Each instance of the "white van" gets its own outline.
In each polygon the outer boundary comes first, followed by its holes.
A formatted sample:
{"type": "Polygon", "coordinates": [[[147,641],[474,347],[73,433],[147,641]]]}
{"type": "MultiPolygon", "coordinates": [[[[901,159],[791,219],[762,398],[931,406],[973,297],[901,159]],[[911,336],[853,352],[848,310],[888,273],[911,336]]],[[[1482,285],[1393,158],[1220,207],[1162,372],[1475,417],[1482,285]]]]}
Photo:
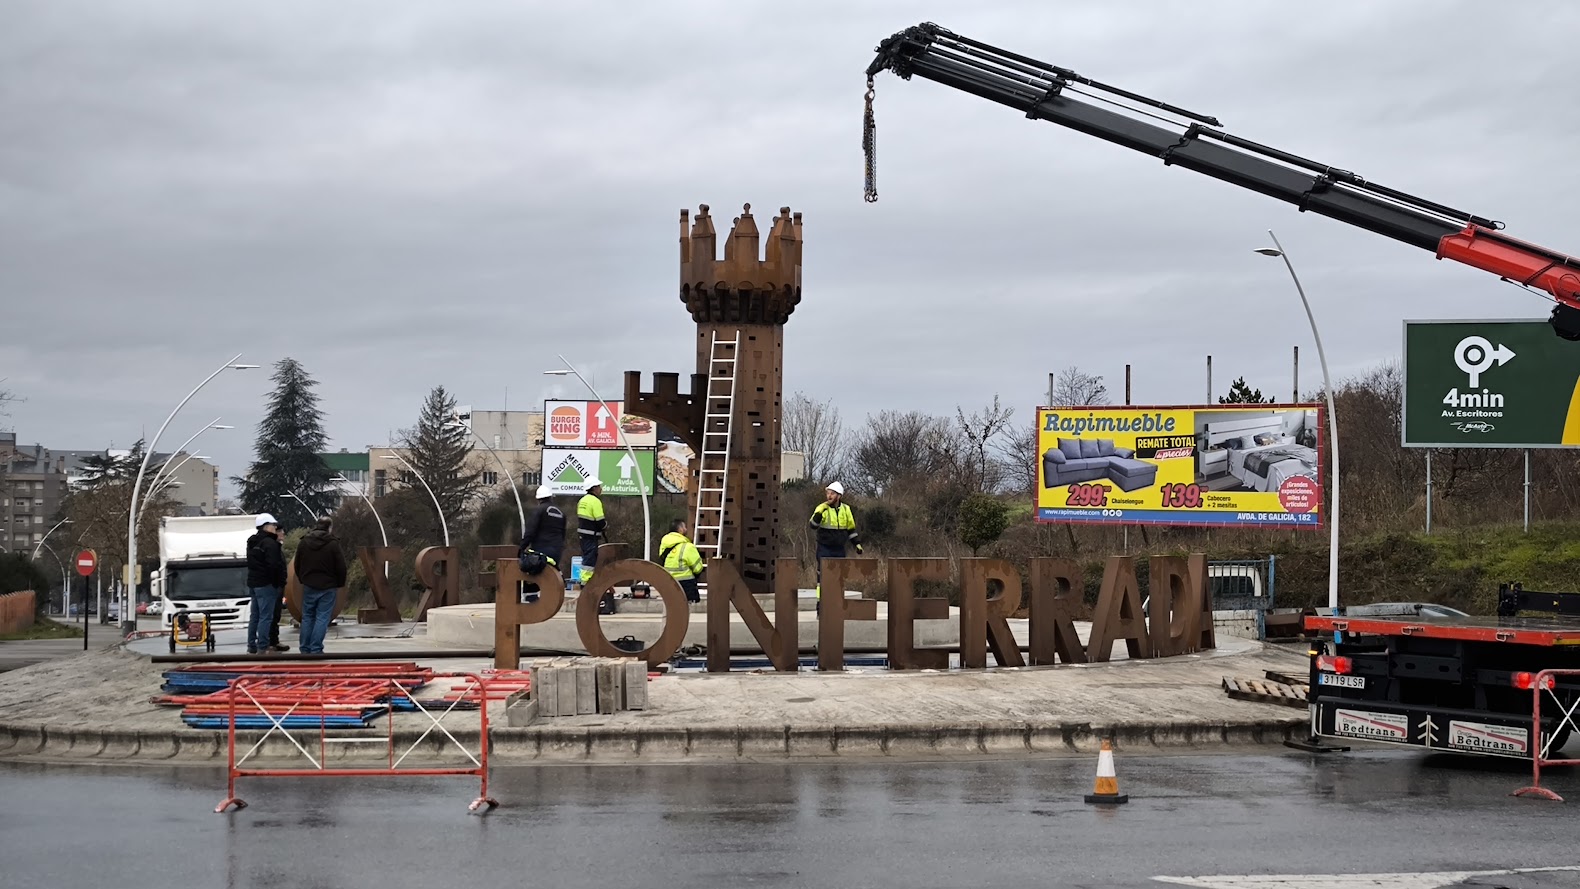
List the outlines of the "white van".
{"type": "Polygon", "coordinates": [[[1265,637],[1265,616],[1270,606],[1264,576],[1266,564],[1229,562],[1225,563],[1209,563],[1208,572],[1209,588],[1214,606],[1214,627],[1216,632],[1256,639],[1265,637]]]}

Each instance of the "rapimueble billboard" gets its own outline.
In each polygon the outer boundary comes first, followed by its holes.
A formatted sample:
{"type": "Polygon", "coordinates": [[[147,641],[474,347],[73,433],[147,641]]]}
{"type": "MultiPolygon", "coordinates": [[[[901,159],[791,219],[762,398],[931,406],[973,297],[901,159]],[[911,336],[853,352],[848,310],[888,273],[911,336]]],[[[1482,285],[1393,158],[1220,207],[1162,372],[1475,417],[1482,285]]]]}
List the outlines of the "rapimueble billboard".
{"type": "Polygon", "coordinates": [[[1036,520],[1047,523],[1136,524],[1207,526],[1285,526],[1313,528],[1322,527],[1323,410],[1317,405],[1239,405],[1205,406],[1038,408],[1036,520]]]}
{"type": "Polygon", "coordinates": [[[1558,338],[1546,320],[1406,321],[1404,325],[1404,359],[1402,444],[1407,447],[1499,447],[1550,448],[1580,445],[1580,344],[1558,338]]]}

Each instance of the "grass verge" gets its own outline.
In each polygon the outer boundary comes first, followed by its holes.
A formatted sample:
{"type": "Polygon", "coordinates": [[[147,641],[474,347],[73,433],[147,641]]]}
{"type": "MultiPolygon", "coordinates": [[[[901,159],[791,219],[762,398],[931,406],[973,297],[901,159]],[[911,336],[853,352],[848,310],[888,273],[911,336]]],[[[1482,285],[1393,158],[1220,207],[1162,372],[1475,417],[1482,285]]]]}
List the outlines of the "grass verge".
{"type": "Polygon", "coordinates": [[[83,635],[80,625],[73,625],[63,624],[47,618],[41,618],[36,621],[34,625],[18,633],[0,635],[0,641],[17,641],[74,638],[79,638],[83,635]]]}

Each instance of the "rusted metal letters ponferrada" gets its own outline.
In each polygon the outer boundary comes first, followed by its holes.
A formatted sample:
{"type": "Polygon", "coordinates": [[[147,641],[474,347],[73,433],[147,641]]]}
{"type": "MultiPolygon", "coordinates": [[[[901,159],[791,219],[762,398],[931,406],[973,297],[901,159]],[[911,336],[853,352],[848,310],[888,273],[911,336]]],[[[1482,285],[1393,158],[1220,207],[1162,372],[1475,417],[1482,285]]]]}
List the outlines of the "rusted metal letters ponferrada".
{"type": "MultiPolygon", "coordinates": [[[[1131,658],[1148,658],[1185,654],[1215,648],[1205,555],[1157,556],[1150,560],[1150,603],[1145,611],[1132,557],[1109,557],[1095,607],[1089,643],[1082,645],[1074,624],[1085,586],[1080,565],[1069,559],[1032,558],[1028,590],[1014,566],[1003,559],[960,559],[960,659],[962,668],[986,667],[989,652],[999,666],[1044,665],[1109,661],[1114,643],[1123,641],[1131,658]],[[1025,601],[1029,610],[1029,658],[1025,658],[1008,622],[1025,601]]],[[[691,617],[678,584],[658,564],[620,556],[624,547],[605,545],[594,582],[579,595],[576,608],[577,632],[589,653],[607,657],[638,657],[655,666],[672,658],[684,641],[691,617]],[[621,651],[608,642],[598,622],[597,603],[604,592],[636,582],[651,586],[665,602],[664,623],[659,639],[639,653],[621,651]]],[[[781,559],[776,567],[774,618],[771,622],[730,560],[712,559],[708,569],[710,594],[707,607],[708,671],[728,672],[732,607],[777,671],[798,670],[798,617],[794,559],[781,559]]],[[[915,645],[914,621],[948,619],[948,600],[914,596],[917,581],[950,579],[949,561],[935,558],[887,559],[887,645],[891,669],[942,669],[948,664],[948,650],[915,645]]],[[[513,557],[496,561],[496,668],[515,669],[520,665],[520,626],[549,620],[563,608],[565,592],[561,575],[551,569],[532,579],[541,588],[537,603],[523,604],[516,590],[528,580],[513,557]]],[[[848,580],[875,577],[881,564],[878,559],[824,559],[822,610],[817,622],[818,670],[843,670],[845,621],[879,619],[877,599],[844,597],[848,580]]]]}

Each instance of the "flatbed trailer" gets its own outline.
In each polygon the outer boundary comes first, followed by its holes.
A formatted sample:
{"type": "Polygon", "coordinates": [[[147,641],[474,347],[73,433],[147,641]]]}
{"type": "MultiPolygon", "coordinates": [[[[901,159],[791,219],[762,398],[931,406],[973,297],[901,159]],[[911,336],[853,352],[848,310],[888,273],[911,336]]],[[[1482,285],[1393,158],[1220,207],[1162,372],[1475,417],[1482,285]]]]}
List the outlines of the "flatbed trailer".
{"type": "Polygon", "coordinates": [[[1467,754],[1530,760],[1538,749],[1549,760],[1567,743],[1580,705],[1580,620],[1565,615],[1576,613],[1580,593],[1527,593],[1517,583],[1500,586],[1499,615],[1486,617],[1348,617],[1341,615],[1306,616],[1303,624],[1308,633],[1321,635],[1310,649],[1309,701],[1313,736],[1349,741],[1362,740],[1467,754]],[[1519,616],[1531,608],[1554,612],[1554,616],[1519,616]],[[1577,671],[1544,676],[1543,671],[1577,671]]]}

